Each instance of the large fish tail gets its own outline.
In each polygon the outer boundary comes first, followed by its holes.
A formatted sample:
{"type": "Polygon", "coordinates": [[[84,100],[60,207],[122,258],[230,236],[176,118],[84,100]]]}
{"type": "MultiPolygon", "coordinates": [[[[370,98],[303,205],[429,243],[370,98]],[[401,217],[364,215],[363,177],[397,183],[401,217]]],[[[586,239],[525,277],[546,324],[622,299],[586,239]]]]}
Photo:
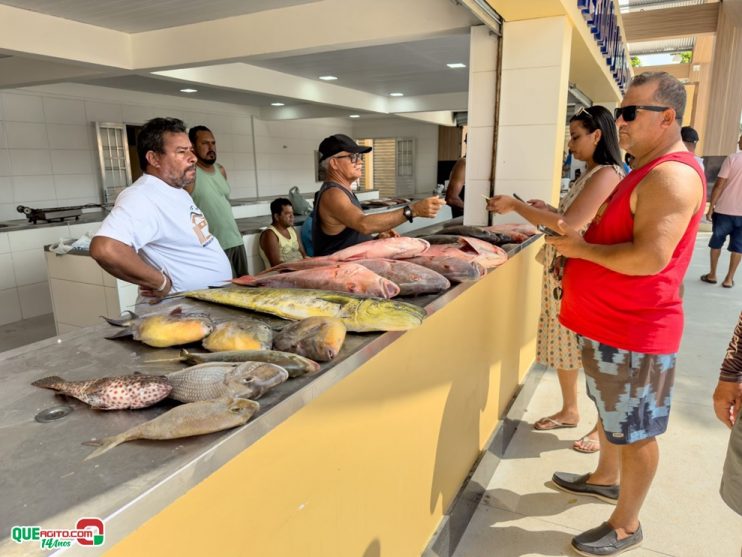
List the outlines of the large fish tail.
{"type": "Polygon", "coordinates": [[[98,457],[107,452],[113,448],[130,439],[126,432],[114,436],[107,437],[99,441],[91,441],[85,444],[94,445],[100,445],[99,447],[84,459],[84,461],[90,460],[98,457]]]}
{"type": "Polygon", "coordinates": [[[128,310],[123,313],[128,315],[128,317],[124,317],[120,319],[115,319],[109,318],[105,316],[99,316],[111,325],[121,327],[128,327],[134,320],[138,318],[138,315],[131,311],[128,310]]]}
{"type": "Polygon", "coordinates": [[[54,388],[53,385],[66,382],[65,380],[58,376],[48,376],[35,381],[31,383],[31,385],[43,388],[54,388]]]}

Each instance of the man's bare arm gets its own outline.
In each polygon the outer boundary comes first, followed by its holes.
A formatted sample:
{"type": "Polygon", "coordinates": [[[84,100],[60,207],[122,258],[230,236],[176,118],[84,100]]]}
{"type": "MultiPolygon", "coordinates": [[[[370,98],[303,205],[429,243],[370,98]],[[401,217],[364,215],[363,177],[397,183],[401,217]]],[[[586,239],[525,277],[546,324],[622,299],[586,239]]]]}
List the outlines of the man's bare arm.
{"type": "Polygon", "coordinates": [[[165,286],[162,290],[157,290],[163,285],[163,273],[143,260],[131,246],[117,240],[103,236],[97,236],[92,239],[90,247],[90,253],[94,260],[104,269],[112,275],[122,280],[136,284],[142,289],[142,294],[150,296],[161,297],[167,294],[172,289],[172,284],[168,276],[165,286]]]}
{"type": "Polygon", "coordinates": [[[465,183],[465,179],[466,159],[460,158],[455,164],[452,170],[445,196],[446,203],[450,206],[455,206],[464,209],[464,201],[459,197],[465,183]]]}
{"type": "Polygon", "coordinates": [[[547,242],[553,244],[562,255],[588,260],[622,274],[642,276],[656,274],[667,266],[692,217],[699,208],[703,194],[700,177],[692,168],[681,163],[668,162],[657,167],[645,177],[635,190],[634,219],[634,236],[633,241],[620,244],[608,245],[591,244],[584,241],[576,232],[565,225],[561,227],[566,236],[548,238],[547,242]]]}
{"type": "Polygon", "coordinates": [[[722,192],[726,189],[728,182],[727,178],[717,178],[717,179],[712,190],[709,205],[709,209],[707,215],[709,220],[713,214],[715,206],[722,192]]]}
{"type": "MultiPolygon", "coordinates": [[[[371,234],[387,231],[407,221],[402,209],[370,215],[364,214],[362,210],[351,203],[350,199],[342,192],[334,188],[326,190],[320,201],[320,211],[323,216],[322,221],[323,231],[331,234],[335,232],[332,228],[347,227],[364,234],[371,234]]],[[[413,203],[410,207],[413,216],[434,217],[444,202],[440,198],[430,197],[413,203]]]]}

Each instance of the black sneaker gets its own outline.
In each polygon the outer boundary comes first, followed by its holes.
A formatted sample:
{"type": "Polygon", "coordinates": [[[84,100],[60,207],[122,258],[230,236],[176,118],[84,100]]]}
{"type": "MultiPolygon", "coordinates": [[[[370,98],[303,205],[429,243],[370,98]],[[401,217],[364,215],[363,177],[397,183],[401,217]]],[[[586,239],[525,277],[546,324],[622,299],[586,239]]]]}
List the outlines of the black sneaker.
{"type": "Polygon", "coordinates": [[[563,472],[555,472],[552,479],[557,488],[567,492],[579,495],[587,495],[595,497],[609,503],[616,504],[619,496],[619,485],[607,486],[587,483],[590,474],[581,475],[563,472]]]}
{"type": "Polygon", "coordinates": [[[641,526],[632,534],[628,537],[618,541],[616,532],[609,523],[605,522],[604,523],[573,538],[571,543],[572,547],[578,554],[589,557],[600,556],[613,556],[636,548],[640,546],[643,539],[641,526]]]}

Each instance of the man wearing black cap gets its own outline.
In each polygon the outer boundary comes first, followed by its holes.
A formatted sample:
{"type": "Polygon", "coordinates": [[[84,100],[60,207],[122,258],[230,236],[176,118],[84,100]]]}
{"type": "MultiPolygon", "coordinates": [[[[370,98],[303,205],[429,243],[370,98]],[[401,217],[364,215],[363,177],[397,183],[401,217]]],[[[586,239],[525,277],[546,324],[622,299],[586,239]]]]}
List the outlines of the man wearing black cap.
{"type": "Polygon", "coordinates": [[[325,181],[315,197],[314,222],[312,231],[314,252],[316,256],[329,255],[344,248],[372,239],[371,233],[379,233],[384,236],[398,235],[393,229],[407,221],[412,222],[415,217],[434,217],[445,202],[436,196],[420,200],[399,210],[369,215],[364,215],[359,201],[351,189],[351,184],[362,176],[363,154],[371,151],[372,147],[359,145],[346,135],[336,134],[324,139],[319,146],[320,158],[320,167],[325,171],[325,181]]]}

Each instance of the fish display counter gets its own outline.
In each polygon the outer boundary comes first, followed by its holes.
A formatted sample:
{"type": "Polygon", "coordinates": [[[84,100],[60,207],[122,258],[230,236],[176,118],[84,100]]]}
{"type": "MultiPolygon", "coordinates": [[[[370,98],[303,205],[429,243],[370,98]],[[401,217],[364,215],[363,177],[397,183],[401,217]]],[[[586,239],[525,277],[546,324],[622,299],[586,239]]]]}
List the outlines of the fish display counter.
{"type": "MultiPolygon", "coordinates": [[[[254,555],[320,557],[331,555],[419,555],[454,499],[534,359],[542,267],[533,259],[542,242],[538,235],[508,250],[509,260],[477,281],[460,283],[443,293],[406,299],[427,314],[421,325],[408,331],[348,334],[339,354],[315,373],[291,378],[264,394],[257,414],[242,427],[190,438],[125,442],[94,459],[86,460],[95,448],[82,443],[119,434],[176,406],[169,399],[141,410],[93,410],[82,402],[30,385],[43,377],[58,375],[68,380],[140,373],[158,375],[181,369],[180,348],[152,348],[131,340],[108,340],[113,327],[103,323],[0,354],[2,389],[0,393],[0,479],[4,501],[0,508],[0,554],[5,555],[210,555],[254,555]],[[74,532],[94,532],[76,540],[74,532]]],[[[183,298],[171,299],[149,309],[165,312],[175,308],[205,312],[217,320],[246,316],[246,311],[183,298]]],[[[287,322],[261,314],[258,319],[277,329],[287,322]]]]}

